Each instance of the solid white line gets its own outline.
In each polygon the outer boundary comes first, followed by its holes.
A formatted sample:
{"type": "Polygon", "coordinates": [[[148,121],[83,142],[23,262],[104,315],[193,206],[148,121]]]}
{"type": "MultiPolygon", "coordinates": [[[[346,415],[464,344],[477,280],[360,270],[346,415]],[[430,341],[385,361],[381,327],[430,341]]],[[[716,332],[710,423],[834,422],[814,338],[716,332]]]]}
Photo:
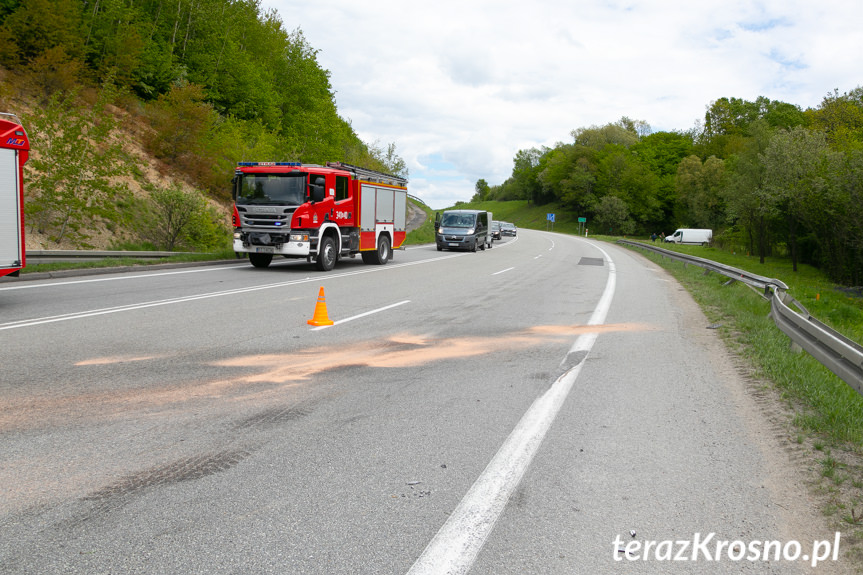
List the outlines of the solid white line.
{"type": "Polygon", "coordinates": [[[249,263],[244,265],[225,265],[210,267],[204,267],[188,270],[151,273],[140,274],[136,272],[116,272],[125,274],[120,276],[105,277],[49,283],[38,283],[15,285],[0,287],[0,291],[5,291],[51,287],[80,284],[146,278],[182,274],[207,272],[228,269],[234,269],[242,267],[248,267],[249,263]]]}
{"type": "Polygon", "coordinates": [[[514,267],[510,267],[503,270],[501,270],[492,274],[493,276],[496,275],[504,273],[511,270],[515,269],[514,267]]]}
{"type": "MultiPolygon", "coordinates": [[[[512,494],[533,458],[584,365],[582,361],[557,379],[550,389],[533,403],[450,517],[409,570],[408,575],[464,574],[468,572],[512,494]]],[[[609,265],[609,274],[603,294],[590,319],[589,325],[599,325],[604,322],[614,294],[616,282],[616,269],[610,257],[602,248],[597,248],[604,254],[609,265]]],[[[595,331],[579,336],[572,348],[589,352],[598,335],[595,331]]]]}
{"type": "Polygon", "coordinates": [[[434,262],[455,257],[462,257],[471,252],[443,255],[432,259],[398,264],[389,264],[385,266],[366,266],[362,269],[347,272],[335,273],[330,272],[325,275],[309,276],[299,279],[262,285],[167,299],[85,311],[61,315],[8,322],[0,325],[0,331],[84,318],[95,316],[187,302],[202,299],[247,293],[260,290],[284,287],[317,281],[322,281],[368,273],[379,272],[409,266],[434,262]]]}
{"type": "MultiPolygon", "coordinates": [[[[0,331],[115,313],[210,298],[294,285],[316,281],[322,281],[367,273],[380,272],[408,266],[430,263],[452,258],[468,256],[471,252],[442,254],[430,259],[398,264],[389,263],[385,266],[368,266],[363,269],[348,272],[332,273],[288,281],[190,296],[99,309],[54,316],[9,322],[0,325],[0,331]]],[[[59,282],[18,285],[0,287],[0,291],[62,286],[87,283],[137,279],[189,273],[196,273],[248,266],[238,265],[188,270],[116,276],[105,278],[97,278],[59,282]]]]}
{"type": "Polygon", "coordinates": [[[410,302],[410,300],[405,300],[400,302],[359,314],[351,317],[336,321],[331,325],[317,326],[309,331],[316,331],[332,327],[370,315],[390,309],[410,302]]]}
{"type": "Polygon", "coordinates": [[[152,307],[167,305],[217,297],[244,293],[277,287],[310,282],[311,278],[300,280],[243,288],[201,294],[125,305],[47,317],[5,323],[0,325],[0,330],[4,330],[58,322],[126,311],[130,311],[152,307]]]}

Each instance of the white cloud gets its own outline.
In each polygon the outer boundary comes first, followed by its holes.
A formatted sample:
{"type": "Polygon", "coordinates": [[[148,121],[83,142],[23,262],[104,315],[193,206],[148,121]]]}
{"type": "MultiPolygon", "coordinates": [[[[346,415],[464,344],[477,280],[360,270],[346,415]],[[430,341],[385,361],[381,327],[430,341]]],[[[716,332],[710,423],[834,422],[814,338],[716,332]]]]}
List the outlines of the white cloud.
{"type": "Polygon", "coordinates": [[[829,90],[847,91],[863,83],[863,36],[857,31],[863,16],[860,0],[710,0],[695,2],[656,0],[606,1],[541,0],[531,3],[505,1],[439,0],[432,2],[321,0],[264,0],[263,8],[276,8],[287,31],[300,27],[325,69],[329,69],[339,111],[366,142],[394,143],[411,171],[410,191],[437,209],[471,197],[478,178],[499,185],[511,174],[512,160],[518,150],[569,141],[571,129],[615,122],[623,116],[645,121],[656,130],[688,130],[694,126],[712,100],[725,96],[754,100],[758,95],[807,107],[816,107],[829,90]]]}

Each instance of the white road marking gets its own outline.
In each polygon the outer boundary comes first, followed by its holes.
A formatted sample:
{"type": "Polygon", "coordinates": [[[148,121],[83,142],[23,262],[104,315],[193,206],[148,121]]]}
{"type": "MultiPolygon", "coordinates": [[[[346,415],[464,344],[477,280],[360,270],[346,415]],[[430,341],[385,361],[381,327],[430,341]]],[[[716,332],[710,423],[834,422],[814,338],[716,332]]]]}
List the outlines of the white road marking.
{"type": "MultiPolygon", "coordinates": [[[[533,403],[452,514],[410,569],[408,575],[446,575],[463,574],[468,572],[512,494],[533,458],[584,365],[583,361],[558,378],[551,387],[533,403]]],[[[605,256],[608,263],[609,274],[604,291],[587,325],[600,325],[604,322],[613,298],[616,282],[616,268],[609,255],[600,247],[596,246],[605,256]]],[[[598,335],[595,331],[578,336],[570,351],[590,351],[598,335]]]]}
{"type": "MultiPolygon", "coordinates": [[[[431,259],[399,264],[389,264],[385,266],[366,266],[361,269],[346,272],[312,276],[287,281],[206,293],[98,309],[53,316],[10,322],[0,324],[0,331],[84,318],[113,313],[125,312],[152,307],[175,304],[198,300],[246,293],[260,290],[277,288],[313,282],[322,282],[334,279],[368,273],[381,272],[408,266],[429,263],[451,258],[467,256],[469,252],[438,256],[431,259]]],[[[82,280],[57,284],[40,284],[44,286],[65,285],[77,283],[84,283],[89,280],[82,280]]],[[[146,277],[165,275],[164,273],[150,274],[146,277]]],[[[124,279],[119,277],[111,279],[124,279]]],[[[145,276],[134,276],[138,278],[145,276]]]]}
{"type": "Polygon", "coordinates": [[[510,267],[503,270],[501,270],[492,274],[493,276],[496,275],[504,273],[511,270],[515,269],[514,267],[510,267]]]}
{"type": "Polygon", "coordinates": [[[245,267],[249,267],[249,263],[244,265],[238,265],[207,267],[177,271],[138,274],[134,272],[129,273],[119,276],[105,277],[49,283],[27,283],[19,285],[13,285],[0,287],[0,291],[5,291],[40,288],[62,286],[79,284],[125,280],[146,278],[182,274],[198,273],[245,267]]]}
{"type": "Polygon", "coordinates": [[[410,300],[406,300],[383,307],[340,320],[336,321],[331,325],[327,325],[315,327],[310,331],[317,331],[331,327],[377,313],[405,304],[410,303],[410,300]]]}
{"type": "MultiPolygon", "coordinates": [[[[425,260],[395,264],[391,263],[385,266],[368,266],[363,269],[339,273],[333,273],[269,284],[167,299],[92,310],[4,323],[0,325],[0,331],[84,318],[191,301],[245,293],[265,289],[269,289],[318,281],[322,281],[368,273],[381,272],[408,266],[430,263],[452,258],[468,256],[472,252],[462,252],[442,255],[425,260]]],[[[47,283],[16,285],[0,287],[0,291],[54,287],[96,282],[130,280],[188,273],[197,273],[249,266],[240,264],[240,266],[218,267],[144,274],[124,275],[110,277],[47,283]]]]}

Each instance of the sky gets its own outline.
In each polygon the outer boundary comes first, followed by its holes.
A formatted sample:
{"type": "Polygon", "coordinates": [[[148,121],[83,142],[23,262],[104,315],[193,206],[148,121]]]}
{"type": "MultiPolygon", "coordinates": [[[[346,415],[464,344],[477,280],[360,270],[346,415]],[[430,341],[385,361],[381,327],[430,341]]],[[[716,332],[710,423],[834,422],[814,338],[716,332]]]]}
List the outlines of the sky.
{"type": "Polygon", "coordinates": [[[286,31],[300,30],[317,55],[320,66],[329,71],[338,110],[364,142],[385,148],[392,143],[409,168],[409,192],[437,210],[472,198],[478,179],[497,186],[510,177],[517,151],[572,142],[572,130],[615,123],[623,117],[646,122],[653,131],[687,131],[699,126],[710,103],[725,96],[752,101],[761,96],[806,108],[817,107],[829,92],[847,92],[863,84],[863,3],[859,0],[539,0],[514,2],[507,0],[261,0],[261,10],[275,9],[286,31]]]}

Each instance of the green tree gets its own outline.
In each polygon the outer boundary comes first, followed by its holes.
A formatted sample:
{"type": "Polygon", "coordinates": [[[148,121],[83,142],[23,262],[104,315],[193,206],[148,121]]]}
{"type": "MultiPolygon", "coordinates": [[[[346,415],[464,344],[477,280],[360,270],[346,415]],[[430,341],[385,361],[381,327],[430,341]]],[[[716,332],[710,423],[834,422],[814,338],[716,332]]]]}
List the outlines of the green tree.
{"type": "Polygon", "coordinates": [[[799,258],[798,241],[798,227],[813,212],[817,210],[826,186],[824,167],[827,156],[828,146],[824,132],[811,131],[801,127],[797,127],[791,130],[783,130],[776,132],[766,149],[762,157],[765,168],[765,191],[780,208],[786,220],[789,245],[793,268],[796,273],[799,258]]]}
{"type": "Polygon", "coordinates": [[[63,46],[57,46],[47,49],[33,59],[28,68],[23,74],[24,81],[32,91],[41,105],[46,105],[52,97],[59,94],[75,92],[79,90],[80,80],[86,71],[84,63],[69,56],[63,46]]]}
{"type": "Polygon", "coordinates": [[[471,200],[472,202],[476,202],[485,201],[489,199],[490,187],[485,179],[479,179],[475,185],[475,193],[471,200]]]}
{"type": "Polygon", "coordinates": [[[829,250],[825,250],[825,263],[832,280],[848,285],[863,285],[863,218],[858,214],[863,203],[863,150],[855,149],[842,154],[836,163],[832,163],[828,178],[829,203],[823,211],[825,225],[821,226],[820,233],[826,228],[825,238],[829,238],[829,250]]]}
{"type": "Polygon", "coordinates": [[[76,59],[82,54],[82,36],[79,29],[81,3],[75,0],[28,0],[18,6],[16,10],[7,16],[0,27],[0,61],[7,66],[16,69],[24,67],[48,49],[62,47],[65,53],[76,59]]]}
{"type": "Polygon", "coordinates": [[[542,187],[538,177],[542,170],[541,163],[544,154],[548,152],[547,148],[540,149],[534,148],[527,150],[519,150],[513,160],[514,164],[512,175],[512,185],[515,190],[516,199],[524,199],[530,202],[536,203],[541,197],[542,187]]]}
{"type": "Polygon", "coordinates": [[[617,145],[627,148],[637,143],[639,136],[636,126],[643,126],[643,122],[636,122],[624,117],[620,122],[600,126],[592,126],[588,128],[580,128],[570,132],[576,145],[601,150],[607,145],[617,145]]]}
{"type": "Polygon", "coordinates": [[[656,194],[658,187],[658,178],[629,150],[619,145],[607,145],[598,156],[596,181],[597,197],[613,196],[619,198],[627,205],[629,215],[636,221],[643,225],[653,224],[661,219],[661,209],[656,194]]]}
{"type": "Polygon", "coordinates": [[[853,90],[841,95],[836,90],[824,98],[818,109],[807,111],[812,127],[824,131],[828,142],[837,149],[845,150],[854,149],[863,149],[863,87],[858,87],[853,90]]]}
{"type": "Polygon", "coordinates": [[[635,229],[635,225],[629,216],[629,210],[627,204],[620,198],[613,196],[604,196],[598,203],[593,220],[597,226],[597,233],[613,235],[612,234],[624,235],[633,233],[635,229]]]}
{"type": "Polygon", "coordinates": [[[397,154],[395,142],[388,144],[385,150],[375,143],[368,146],[362,145],[367,151],[368,159],[358,163],[362,166],[405,178],[409,178],[409,170],[404,159],[397,154]]]}
{"type": "Polygon", "coordinates": [[[575,144],[560,144],[553,149],[548,151],[545,156],[542,168],[537,177],[542,187],[544,196],[553,197],[559,201],[568,209],[580,212],[592,211],[596,200],[595,195],[596,167],[594,159],[597,153],[594,149],[575,144]]]}
{"type": "Polygon", "coordinates": [[[724,187],[725,170],[723,160],[712,156],[703,163],[697,156],[693,155],[682,160],[678,168],[676,182],[678,198],[685,208],[687,219],[695,226],[716,229],[725,221],[726,213],[723,191],[724,187]]]}
{"type": "Polygon", "coordinates": [[[674,216],[678,202],[677,190],[675,183],[678,167],[683,159],[693,153],[694,145],[692,133],[678,132],[656,132],[642,137],[631,149],[638,159],[657,177],[656,190],[655,194],[661,214],[655,224],[661,229],[676,225],[677,221],[674,216]]]}
{"type": "Polygon", "coordinates": [[[713,154],[722,159],[740,152],[744,146],[749,125],[758,120],[762,120],[771,127],[788,129],[807,124],[807,118],[804,112],[797,106],[759,96],[754,102],[736,98],[721,98],[711,103],[706,113],[700,140],[701,149],[700,154],[703,158],[713,154]]]}
{"type": "Polygon", "coordinates": [[[727,160],[727,176],[722,193],[724,197],[729,220],[734,223],[740,223],[744,228],[747,239],[749,253],[759,253],[760,263],[764,263],[769,250],[768,233],[772,221],[778,214],[778,210],[765,188],[765,168],[762,160],[763,155],[769,144],[773,131],[765,121],[756,121],[750,127],[749,136],[742,151],[727,160]]]}
{"type": "Polygon", "coordinates": [[[127,85],[132,83],[142,65],[142,54],[146,46],[145,37],[149,28],[146,23],[146,18],[138,4],[121,0],[95,0],[97,1],[84,3],[85,8],[81,14],[81,23],[82,43],[86,58],[93,71],[100,77],[113,76],[117,82],[127,85]]]}
{"type": "Polygon", "coordinates": [[[203,87],[192,84],[183,84],[175,86],[168,94],[159,97],[157,101],[149,106],[148,111],[151,123],[155,130],[147,141],[148,148],[158,158],[174,162],[187,158],[186,162],[193,162],[200,152],[204,139],[214,125],[216,118],[211,105],[205,102],[206,97],[203,87]]]}

